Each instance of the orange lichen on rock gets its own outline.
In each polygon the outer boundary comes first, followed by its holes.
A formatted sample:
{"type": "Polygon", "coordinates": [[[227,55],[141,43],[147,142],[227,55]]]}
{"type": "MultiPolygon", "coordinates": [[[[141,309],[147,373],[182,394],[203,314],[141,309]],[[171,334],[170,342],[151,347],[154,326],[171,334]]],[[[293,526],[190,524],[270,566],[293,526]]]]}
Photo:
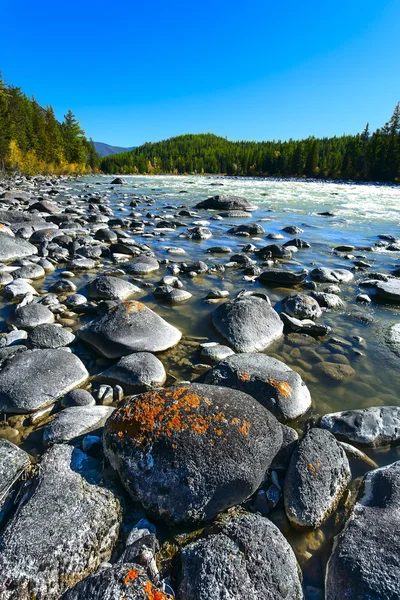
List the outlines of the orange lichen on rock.
{"type": "MultiPolygon", "coordinates": [[[[309,463],[308,466],[309,470],[314,473],[317,474],[318,474],[316,467],[311,463],[309,463]]],[[[320,463],[317,463],[318,466],[320,466],[320,463]]]]}
{"type": "Polygon", "coordinates": [[[125,578],[124,577],[123,585],[125,586],[130,582],[136,579],[139,575],[137,571],[133,569],[131,569],[127,574],[125,578]]]}
{"type": "Polygon", "coordinates": [[[250,381],[250,377],[249,373],[245,372],[239,372],[238,374],[238,378],[243,382],[245,382],[250,381]]]}
{"type": "Polygon", "coordinates": [[[238,427],[239,432],[243,435],[248,435],[249,431],[251,426],[249,422],[245,420],[243,420],[243,424],[238,427]]]}
{"type": "Polygon", "coordinates": [[[283,381],[282,383],[278,381],[273,378],[269,378],[265,380],[265,381],[277,390],[279,394],[285,397],[285,398],[288,397],[291,391],[291,387],[288,382],[283,381]]]}
{"type": "Polygon", "coordinates": [[[143,590],[144,592],[147,596],[147,600],[168,600],[172,597],[162,592],[157,591],[154,587],[150,581],[148,581],[145,585],[143,590]]]}

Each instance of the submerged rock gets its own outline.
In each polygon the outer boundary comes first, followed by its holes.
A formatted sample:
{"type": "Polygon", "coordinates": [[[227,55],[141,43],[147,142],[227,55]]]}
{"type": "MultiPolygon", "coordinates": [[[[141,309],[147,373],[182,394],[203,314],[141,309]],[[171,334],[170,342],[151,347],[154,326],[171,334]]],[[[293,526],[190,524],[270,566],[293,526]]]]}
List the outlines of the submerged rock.
{"type": "Polygon", "coordinates": [[[258,600],[262,598],[266,600],[302,600],[303,596],[300,571],[293,550],[280,531],[269,519],[253,514],[243,514],[228,522],[221,531],[186,546],[182,551],[181,560],[182,566],[178,597],[183,600],[212,600],[225,598],[231,600],[258,600]]]}
{"type": "Polygon", "coordinates": [[[400,407],[396,406],[381,406],[352,410],[326,414],[320,419],[320,426],[335,435],[338,439],[371,447],[375,447],[393,445],[400,443],[400,407]]]}
{"type": "Polygon", "coordinates": [[[17,354],[2,364],[0,372],[0,412],[9,413],[29,413],[49,405],[72,389],[79,386],[87,380],[89,375],[85,367],[78,357],[71,353],[61,349],[45,349],[43,350],[28,350],[17,354]]]}
{"type": "Polygon", "coordinates": [[[228,341],[237,352],[252,352],[265,350],[270,344],[281,336],[283,332],[283,325],[276,311],[272,308],[268,299],[264,294],[254,295],[239,294],[235,299],[220,306],[212,313],[212,322],[221,335],[228,341]]]}
{"type": "Polygon", "coordinates": [[[166,373],[162,362],[152,354],[148,352],[138,352],[122,358],[114,365],[94,377],[98,381],[112,385],[121,385],[126,394],[130,394],[142,392],[150,389],[162,386],[165,382],[166,378],[166,373]]]}
{"type": "Polygon", "coordinates": [[[56,600],[67,589],[95,570],[101,563],[109,559],[118,537],[120,518],[119,503],[111,492],[98,485],[100,478],[100,463],[68,445],[56,445],[42,457],[40,470],[31,482],[15,515],[7,524],[0,536],[0,597],[5,600],[56,600]]]}
{"type": "Polygon", "coordinates": [[[91,346],[98,352],[108,358],[117,358],[135,352],[147,351],[152,352],[159,352],[176,345],[182,337],[181,331],[171,325],[142,303],[134,301],[126,301],[112,307],[105,315],[90,322],[77,331],[78,337],[91,346]]]}
{"type": "Polygon", "coordinates": [[[327,565],[326,588],[326,600],[397,600],[400,596],[400,535],[400,460],[392,464],[375,470],[367,474],[364,480],[364,488],[343,530],[336,538],[332,554],[327,565]]]}
{"type": "Polygon", "coordinates": [[[284,488],[284,499],[286,515],[292,524],[298,528],[318,527],[323,524],[336,508],[344,491],[351,479],[351,474],[347,456],[332,434],[325,430],[312,428],[298,444],[292,455],[285,479],[284,488]]]}
{"type": "Polygon", "coordinates": [[[253,398],[241,392],[225,388],[201,384],[193,384],[189,386],[177,386],[136,396],[125,401],[113,414],[106,423],[103,436],[105,453],[134,500],[140,501],[147,512],[170,523],[193,522],[212,519],[217,513],[246,499],[259,487],[268,468],[282,443],[282,430],[275,418],[253,398]]]}
{"type": "Polygon", "coordinates": [[[268,409],[279,419],[287,420],[294,419],[305,413],[311,407],[311,398],[309,390],[298,374],[281,361],[263,354],[256,354],[251,353],[230,356],[219,363],[207,374],[205,381],[210,384],[223,386],[240,390],[252,396],[268,409]]]}

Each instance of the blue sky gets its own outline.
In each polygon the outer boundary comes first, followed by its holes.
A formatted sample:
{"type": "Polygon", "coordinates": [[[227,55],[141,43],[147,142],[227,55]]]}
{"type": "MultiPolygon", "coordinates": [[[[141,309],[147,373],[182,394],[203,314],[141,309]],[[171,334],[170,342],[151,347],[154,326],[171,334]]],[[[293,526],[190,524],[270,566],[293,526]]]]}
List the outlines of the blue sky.
{"type": "Polygon", "coordinates": [[[399,58],[400,54],[400,0],[271,1],[265,0],[219,2],[215,0],[160,2],[71,0],[67,3],[44,0],[0,0],[2,30],[0,38],[0,69],[8,82],[17,85],[44,105],[52,104],[59,119],[71,107],[88,135],[95,140],[128,147],[184,133],[212,132],[233,139],[265,140],[337,135],[361,131],[368,120],[372,129],[379,127],[389,118],[396,102],[400,100],[399,58]]]}

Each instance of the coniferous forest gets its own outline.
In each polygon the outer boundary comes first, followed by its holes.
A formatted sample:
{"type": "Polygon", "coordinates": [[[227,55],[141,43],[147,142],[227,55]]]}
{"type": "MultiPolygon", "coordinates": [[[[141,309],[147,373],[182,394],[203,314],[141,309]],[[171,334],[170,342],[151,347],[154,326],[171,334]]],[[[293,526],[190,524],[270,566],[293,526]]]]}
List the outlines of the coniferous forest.
{"type": "Polygon", "coordinates": [[[0,77],[0,171],[18,171],[24,174],[31,175],[42,173],[67,174],[82,174],[96,170],[98,159],[92,140],[88,141],[72,111],[68,111],[61,124],[55,117],[54,110],[50,105],[43,109],[34,98],[28,98],[19,87],[7,85],[0,77]]]}
{"type": "Polygon", "coordinates": [[[130,151],[103,158],[100,164],[101,170],[106,173],[132,174],[136,173],[151,174],[163,173],[180,174],[224,174],[232,176],[256,176],[301,177],[328,179],[344,179],[368,181],[400,182],[400,103],[398,103],[389,121],[381,128],[371,134],[368,124],[361,134],[319,139],[312,137],[302,140],[259,142],[239,141],[235,142],[210,134],[184,135],[168,139],[157,143],[147,143],[130,151]]]}

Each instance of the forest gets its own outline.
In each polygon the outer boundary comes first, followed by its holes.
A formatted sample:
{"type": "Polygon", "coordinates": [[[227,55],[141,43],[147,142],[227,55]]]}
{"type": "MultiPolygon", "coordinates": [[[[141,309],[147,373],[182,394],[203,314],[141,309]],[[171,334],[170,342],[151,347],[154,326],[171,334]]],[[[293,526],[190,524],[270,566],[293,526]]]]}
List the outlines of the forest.
{"type": "Polygon", "coordinates": [[[361,134],[318,139],[313,136],[303,140],[273,141],[265,142],[237,141],[233,142],[213,134],[183,135],[155,143],[146,143],[130,151],[103,158],[99,167],[104,173],[137,174],[224,174],[232,176],[268,176],[392,182],[400,182],[400,104],[398,102],[389,121],[381,128],[371,133],[368,124],[361,134]]]}
{"type": "Polygon", "coordinates": [[[57,120],[51,105],[44,108],[33,98],[29,99],[20,88],[6,84],[0,74],[0,172],[19,172],[27,175],[42,174],[82,174],[95,171],[98,164],[98,158],[92,141],[87,139],[72,111],[68,111],[62,123],[57,120]]]}

